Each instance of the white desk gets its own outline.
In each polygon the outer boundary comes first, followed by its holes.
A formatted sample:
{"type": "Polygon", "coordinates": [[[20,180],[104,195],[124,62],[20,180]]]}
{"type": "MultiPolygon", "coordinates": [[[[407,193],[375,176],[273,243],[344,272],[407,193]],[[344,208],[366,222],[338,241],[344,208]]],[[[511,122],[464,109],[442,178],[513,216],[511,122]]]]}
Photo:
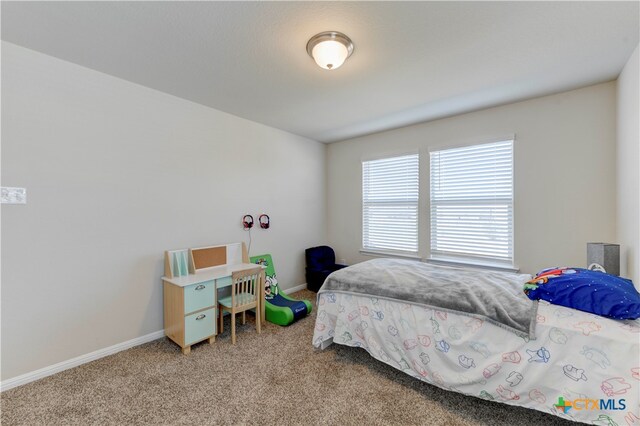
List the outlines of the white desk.
{"type": "MultiPolygon", "coordinates": [[[[192,344],[208,339],[210,344],[214,343],[217,332],[217,293],[219,289],[229,287],[232,283],[232,276],[233,272],[256,268],[261,265],[249,263],[237,263],[232,265],[226,264],[197,270],[192,274],[172,278],[162,277],[164,293],[164,312],[165,334],[182,348],[183,354],[188,354],[192,344]]],[[[263,287],[259,292],[257,315],[259,314],[264,324],[265,318],[263,287]]],[[[264,287],[265,280],[264,266],[261,282],[264,287]]]]}
{"type": "MultiPolygon", "coordinates": [[[[249,263],[238,263],[240,264],[228,265],[222,265],[198,270],[193,274],[177,277],[170,278],[162,277],[164,281],[178,286],[183,287],[208,281],[231,277],[233,272],[260,267],[261,265],[249,263]]],[[[224,287],[230,285],[230,281],[229,284],[221,286],[224,287]]]]}

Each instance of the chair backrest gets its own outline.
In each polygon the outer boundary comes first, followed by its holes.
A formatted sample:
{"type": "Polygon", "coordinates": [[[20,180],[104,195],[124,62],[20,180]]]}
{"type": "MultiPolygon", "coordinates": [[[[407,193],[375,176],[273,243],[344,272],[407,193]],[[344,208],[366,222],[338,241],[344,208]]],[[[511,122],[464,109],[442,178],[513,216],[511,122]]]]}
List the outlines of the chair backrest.
{"type": "Polygon", "coordinates": [[[322,270],[326,268],[335,264],[335,252],[331,247],[327,246],[319,246],[311,248],[305,250],[307,268],[314,270],[322,270]]]}
{"type": "Polygon", "coordinates": [[[263,283],[265,287],[264,297],[267,299],[272,299],[278,292],[278,287],[275,270],[271,254],[263,254],[250,257],[250,263],[258,264],[266,268],[264,270],[266,277],[266,282],[263,283]]]}
{"type": "Polygon", "coordinates": [[[233,307],[256,306],[257,302],[257,298],[261,293],[263,291],[264,283],[262,283],[262,268],[258,267],[253,269],[238,271],[232,273],[232,284],[231,289],[232,305],[233,307]]]}

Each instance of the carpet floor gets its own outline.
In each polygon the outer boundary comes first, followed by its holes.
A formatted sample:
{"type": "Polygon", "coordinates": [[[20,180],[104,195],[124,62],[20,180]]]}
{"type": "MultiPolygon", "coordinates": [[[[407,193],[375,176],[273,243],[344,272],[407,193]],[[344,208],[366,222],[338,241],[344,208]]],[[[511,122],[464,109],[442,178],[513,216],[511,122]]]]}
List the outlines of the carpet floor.
{"type": "MultiPolygon", "coordinates": [[[[205,343],[193,346],[191,355],[183,356],[178,346],[165,338],[121,352],[2,393],[1,398],[1,425],[72,425],[148,424],[159,425],[257,424],[402,425],[570,425],[575,424],[544,413],[496,403],[443,390],[412,378],[389,366],[373,359],[362,349],[333,345],[324,351],[315,351],[311,344],[316,310],[313,315],[286,328],[268,323],[259,335],[255,332],[253,316],[247,314],[247,325],[238,327],[237,345],[231,346],[228,324],[213,346],[205,343]]],[[[293,296],[315,301],[315,294],[305,290],[293,296]]]]}

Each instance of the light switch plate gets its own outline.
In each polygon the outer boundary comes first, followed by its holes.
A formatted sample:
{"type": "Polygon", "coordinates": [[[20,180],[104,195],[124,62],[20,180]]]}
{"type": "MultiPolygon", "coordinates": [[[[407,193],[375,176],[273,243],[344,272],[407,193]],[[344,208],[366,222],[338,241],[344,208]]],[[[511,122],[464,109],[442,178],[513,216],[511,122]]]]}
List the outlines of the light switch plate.
{"type": "Polygon", "coordinates": [[[26,188],[8,187],[0,187],[0,199],[2,204],[26,204],[27,199],[26,188]]]}

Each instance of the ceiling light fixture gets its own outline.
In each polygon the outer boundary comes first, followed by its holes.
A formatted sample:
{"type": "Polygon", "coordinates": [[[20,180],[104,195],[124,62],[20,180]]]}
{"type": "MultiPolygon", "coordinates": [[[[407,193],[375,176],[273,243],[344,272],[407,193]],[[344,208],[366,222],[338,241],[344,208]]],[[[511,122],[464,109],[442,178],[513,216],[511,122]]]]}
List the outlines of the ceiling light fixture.
{"type": "Polygon", "coordinates": [[[340,32],[332,31],[327,31],[315,35],[308,41],[306,49],[308,53],[321,68],[333,70],[341,66],[348,57],[353,53],[354,47],[353,43],[350,38],[340,32]]]}

